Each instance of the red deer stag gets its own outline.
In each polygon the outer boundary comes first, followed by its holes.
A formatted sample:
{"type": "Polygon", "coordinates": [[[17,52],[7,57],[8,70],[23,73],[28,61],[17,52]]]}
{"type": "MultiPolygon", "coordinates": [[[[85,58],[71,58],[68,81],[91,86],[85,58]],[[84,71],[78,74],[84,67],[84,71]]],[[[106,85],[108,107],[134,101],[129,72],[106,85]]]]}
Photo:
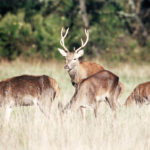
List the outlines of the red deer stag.
{"type": "MultiPolygon", "coordinates": [[[[86,40],[84,43],[82,39],[81,40],[81,47],[80,47],[74,51],[76,52],[68,52],[70,51],[66,48],[65,43],[64,41],[68,33],[69,29],[69,28],[67,29],[65,34],[63,35],[64,30],[62,27],[61,34],[61,38],[60,43],[63,48],[63,49],[58,48],[58,49],[62,56],[64,56],[66,59],[66,64],[64,68],[67,70],[70,76],[72,84],[76,87],[83,79],[85,79],[90,76],[102,70],[104,70],[104,68],[98,64],[85,61],[79,61],[79,58],[83,56],[84,52],[83,48],[84,48],[87,43],[89,39],[89,32],[86,30],[85,29],[86,40]]],[[[120,96],[123,91],[123,85],[120,81],[119,84],[121,90],[120,94],[120,96]]]]}
{"type": "MultiPolygon", "coordinates": [[[[66,106],[63,110],[62,112],[64,112],[70,109],[73,110],[81,110],[83,117],[84,115],[83,110],[86,108],[91,108],[94,110],[95,118],[97,115],[97,110],[98,106],[101,101],[105,101],[108,102],[109,105],[112,110],[115,111],[116,109],[117,100],[120,93],[120,89],[118,85],[119,81],[119,77],[118,77],[112,73],[106,70],[103,70],[83,80],[77,85],[75,93],[71,100],[66,106]]],[[[59,107],[62,107],[60,103],[59,107]]]]}
{"type": "Polygon", "coordinates": [[[136,87],[127,99],[125,103],[126,106],[129,106],[135,102],[137,104],[144,104],[142,103],[150,104],[150,82],[148,82],[140,84],[137,86],[136,87]]]}
{"type": "Polygon", "coordinates": [[[41,111],[48,117],[49,117],[50,113],[51,104],[55,97],[57,97],[59,93],[59,88],[57,83],[54,79],[49,77],[45,75],[40,76],[22,75],[23,76],[18,76],[8,79],[4,80],[0,82],[0,106],[4,107],[5,109],[5,119],[8,121],[11,111],[11,108],[15,106],[29,106],[34,104],[38,105],[41,111]]]}

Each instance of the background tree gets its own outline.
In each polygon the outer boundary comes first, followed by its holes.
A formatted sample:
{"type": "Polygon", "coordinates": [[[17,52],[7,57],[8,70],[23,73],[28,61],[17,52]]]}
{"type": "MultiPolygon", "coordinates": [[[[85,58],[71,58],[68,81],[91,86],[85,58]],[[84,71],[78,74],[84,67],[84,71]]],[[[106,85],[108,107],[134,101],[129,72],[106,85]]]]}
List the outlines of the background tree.
{"type": "Polygon", "coordinates": [[[59,42],[60,38],[60,31],[62,27],[70,28],[69,34],[66,40],[66,44],[71,51],[75,47],[80,47],[80,38],[84,36],[84,28],[89,28],[90,36],[89,42],[85,49],[85,54],[89,57],[99,57],[107,59],[107,61],[126,61],[130,60],[134,61],[145,60],[149,61],[150,59],[150,21],[150,0],[127,0],[129,1],[121,0],[69,0],[10,0],[12,1],[5,0],[0,0],[0,57],[1,59],[5,58],[10,60],[15,59],[18,57],[25,57],[29,58],[38,57],[46,59],[55,58],[60,60],[61,57],[56,49],[60,46],[59,42]]]}

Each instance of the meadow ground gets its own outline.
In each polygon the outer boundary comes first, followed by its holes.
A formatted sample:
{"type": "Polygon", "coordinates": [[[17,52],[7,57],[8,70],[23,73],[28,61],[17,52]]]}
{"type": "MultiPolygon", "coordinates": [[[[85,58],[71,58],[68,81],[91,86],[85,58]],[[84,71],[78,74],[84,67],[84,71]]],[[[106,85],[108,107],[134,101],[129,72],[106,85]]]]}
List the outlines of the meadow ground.
{"type": "MultiPolygon", "coordinates": [[[[99,118],[95,119],[92,111],[87,111],[86,119],[83,121],[80,116],[80,114],[73,114],[65,115],[61,121],[57,107],[58,101],[61,101],[65,105],[70,99],[73,94],[74,90],[71,84],[70,79],[67,73],[63,68],[64,63],[48,62],[43,63],[35,61],[31,63],[29,62],[23,62],[18,60],[10,63],[6,62],[0,62],[0,80],[7,78],[18,75],[25,74],[29,74],[38,75],[45,74],[50,76],[56,79],[61,89],[60,97],[55,100],[53,105],[52,112],[50,120],[47,120],[39,110],[33,106],[28,107],[14,108],[9,121],[8,125],[3,126],[2,115],[2,108],[0,111],[0,150],[70,150],[150,150],[150,106],[144,106],[140,107],[134,106],[127,109],[123,106],[117,110],[117,118],[114,120],[112,113],[108,105],[104,103],[101,104],[99,110],[98,117],[99,118]]],[[[101,63],[106,69],[110,70],[119,76],[121,81],[125,87],[125,91],[120,99],[120,103],[123,105],[126,99],[136,85],[143,82],[150,80],[150,70],[149,65],[133,65],[127,64],[113,65],[108,65],[105,63],[101,63]]]]}

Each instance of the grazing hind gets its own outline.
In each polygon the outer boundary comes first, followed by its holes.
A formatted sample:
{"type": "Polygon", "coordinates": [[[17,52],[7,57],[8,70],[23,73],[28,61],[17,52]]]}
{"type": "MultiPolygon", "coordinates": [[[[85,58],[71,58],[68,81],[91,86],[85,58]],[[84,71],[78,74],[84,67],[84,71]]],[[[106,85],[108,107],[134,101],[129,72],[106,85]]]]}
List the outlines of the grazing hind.
{"type": "Polygon", "coordinates": [[[34,104],[38,105],[41,111],[49,118],[51,105],[54,99],[58,96],[59,92],[59,88],[57,83],[54,79],[49,77],[45,75],[38,76],[26,75],[21,75],[23,76],[18,76],[8,79],[4,80],[0,82],[0,106],[5,108],[5,119],[8,120],[11,112],[11,108],[15,106],[30,106],[34,104]]]}
{"type": "MultiPolygon", "coordinates": [[[[77,110],[81,110],[83,116],[84,118],[84,113],[83,113],[85,108],[91,108],[94,110],[95,118],[97,115],[97,109],[100,102],[105,101],[109,104],[110,108],[114,111],[116,110],[116,107],[118,103],[118,101],[117,101],[121,90],[119,86],[119,77],[109,71],[105,70],[103,70],[91,76],[86,79],[82,80],[82,81],[76,88],[76,89],[75,93],[70,101],[65,107],[62,111],[63,112],[67,111],[68,110],[76,111],[77,110]]],[[[62,107],[60,103],[58,107],[62,107]]]]}
{"type": "Polygon", "coordinates": [[[129,106],[135,102],[137,104],[145,104],[143,103],[148,104],[150,104],[150,82],[144,82],[146,83],[142,83],[137,86],[136,87],[127,99],[125,103],[126,106],[129,106]]]}

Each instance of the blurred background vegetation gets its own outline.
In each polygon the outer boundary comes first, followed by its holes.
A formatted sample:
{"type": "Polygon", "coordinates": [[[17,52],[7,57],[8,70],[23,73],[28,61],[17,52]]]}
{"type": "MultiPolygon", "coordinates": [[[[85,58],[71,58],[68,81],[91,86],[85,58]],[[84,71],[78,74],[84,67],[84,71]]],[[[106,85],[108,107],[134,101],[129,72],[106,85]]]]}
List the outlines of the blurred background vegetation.
{"type": "Polygon", "coordinates": [[[60,45],[60,32],[62,27],[70,28],[69,34],[65,42],[70,51],[80,46],[80,38],[85,37],[84,28],[89,29],[90,37],[89,41],[85,49],[85,55],[90,58],[99,57],[108,61],[125,62],[129,61],[136,62],[150,62],[150,0],[0,0],[0,59],[14,60],[19,57],[22,58],[38,58],[50,60],[51,59],[62,59],[57,49],[60,45]]]}

